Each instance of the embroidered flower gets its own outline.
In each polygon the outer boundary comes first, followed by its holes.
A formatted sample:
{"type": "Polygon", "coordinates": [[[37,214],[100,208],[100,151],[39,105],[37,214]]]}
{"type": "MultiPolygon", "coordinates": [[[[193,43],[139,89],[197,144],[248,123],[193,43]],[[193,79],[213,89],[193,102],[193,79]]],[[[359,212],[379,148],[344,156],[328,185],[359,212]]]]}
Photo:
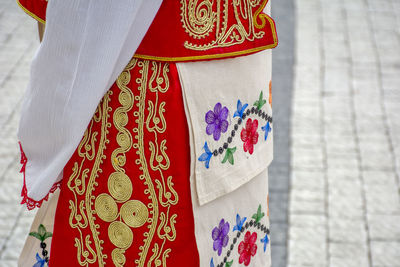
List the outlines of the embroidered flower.
{"type": "Polygon", "coordinates": [[[255,243],[257,240],[257,234],[258,233],[254,232],[250,235],[250,231],[247,231],[245,235],[244,240],[239,244],[238,248],[238,252],[240,255],[239,260],[239,264],[245,263],[243,264],[246,266],[250,265],[251,257],[255,255],[257,251],[257,246],[255,243]]]}
{"type": "Polygon", "coordinates": [[[242,118],[244,112],[248,105],[247,103],[243,105],[241,101],[239,99],[237,102],[237,112],[236,110],[233,117],[237,117],[242,118]]]}
{"type": "Polygon", "coordinates": [[[267,233],[264,238],[260,240],[264,245],[264,253],[266,250],[268,242],[269,244],[269,239],[267,233]]]}
{"type": "Polygon", "coordinates": [[[247,152],[247,151],[251,154],[253,154],[254,149],[254,145],[258,142],[258,139],[259,135],[257,131],[258,127],[258,122],[255,118],[254,122],[252,119],[248,119],[246,123],[246,127],[242,129],[241,134],[241,140],[244,142],[243,147],[245,152],[247,152]]]}
{"type": "Polygon", "coordinates": [[[270,81],[269,84],[269,103],[272,107],[272,81],[270,81]]]}
{"type": "Polygon", "coordinates": [[[221,134],[221,132],[224,133],[227,131],[228,127],[228,123],[227,119],[228,117],[229,111],[226,106],[222,108],[222,107],[221,103],[217,103],[214,108],[214,111],[210,110],[206,113],[205,118],[206,123],[208,124],[206,128],[206,132],[209,136],[210,135],[212,134],[215,141],[219,141],[221,134]]]}
{"type": "Polygon", "coordinates": [[[236,225],[233,227],[233,231],[237,231],[235,230],[240,231],[242,229],[243,225],[247,218],[248,217],[241,218],[239,214],[237,214],[236,219],[236,225]]]}
{"type": "Polygon", "coordinates": [[[269,120],[266,125],[261,128],[265,133],[264,138],[265,142],[267,140],[269,132],[271,132],[271,128],[269,120]]]}
{"type": "Polygon", "coordinates": [[[219,256],[220,256],[222,252],[222,248],[227,246],[229,240],[229,236],[228,235],[230,227],[228,222],[225,223],[225,219],[221,219],[219,226],[215,227],[212,232],[212,239],[214,240],[213,247],[214,251],[217,251],[219,256]]]}
{"type": "Polygon", "coordinates": [[[205,166],[208,170],[209,166],[209,163],[212,156],[212,153],[209,148],[207,142],[205,142],[205,146],[204,144],[203,148],[205,152],[201,155],[200,156],[198,159],[199,161],[203,161],[205,162],[205,166]]]}
{"type": "Polygon", "coordinates": [[[44,267],[46,263],[46,260],[45,259],[40,257],[38,253],[36,255],[36,260],[37,262],[32,266],[35,267],[44,267]]]}

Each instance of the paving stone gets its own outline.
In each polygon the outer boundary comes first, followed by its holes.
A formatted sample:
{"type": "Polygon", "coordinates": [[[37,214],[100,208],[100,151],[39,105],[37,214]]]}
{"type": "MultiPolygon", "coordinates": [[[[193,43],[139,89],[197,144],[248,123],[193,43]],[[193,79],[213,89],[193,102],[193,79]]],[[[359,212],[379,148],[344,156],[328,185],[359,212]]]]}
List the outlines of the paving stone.
{"type": "Polygon", "coordinates": [[[400,219],[400,215],[382,215],[368,214],[368,222],[369,232],[371,240],[376,241],[395,241],[400,242],[400,229],[399,225],[400,219]]]}
{"type": "Polygon", "coordinates": [[[400,260],[400,242],[390,242],[372,241],[371,244],[371,248],[372,260],[373,266],[400,266],[399,264],[400,260]]]}
{"type": "Polygon", "coordinates": [[[342,267],[344,266],[349,267],[353,267],[368,266],[369,264],[368,255],[368,251],[365,242],[357,243],[349,243],[343,242],[345,243],[330,243],[329,248],[330,257],[330,261],[329,266],[332,267],[342,267]]]}

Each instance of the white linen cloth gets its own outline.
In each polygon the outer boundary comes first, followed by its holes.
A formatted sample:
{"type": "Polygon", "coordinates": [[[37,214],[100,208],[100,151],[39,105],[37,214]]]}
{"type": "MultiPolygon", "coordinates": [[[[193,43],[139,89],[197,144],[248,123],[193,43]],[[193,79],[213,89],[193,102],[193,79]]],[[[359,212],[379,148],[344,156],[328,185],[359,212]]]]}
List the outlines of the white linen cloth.
{"type": "Polygon", "coordinates": [[[33,201],[40,201],[46,196],[53,185],[61,179],[63,169],[78,145],[89,122],[100,100],[113,83],[132,57],[161,5],[162,0],[120,0],[116,1],[102,0],[52,0],[48,3],[46,18],[46,29],[43,41],[32,62],[30,80],[26,93],[18,132],[18,136],[28,161],[25,170],[25,181],[28,197],[33,201]]]}
{"type": "Polygon", "coordinates": [[[193,139],[191,143],[194,147],[193,161],[194,167],[194,177],[198,201],[201,206],[238,188],[266,169],[273,159],[273,122],[267,125],[267,121],[259,115],[251,113],[239,124],[238,123],[239,117],[234,114],[241,110],[245,112],[255,107],[256,101],[265,101],[261,108],[268,116],[272,116],[272,109],[269,103],[269,85],[271,78],[271,50],[266,50],[253,55],[221,60],[184,63],[178,63],[177,67],[180,77],[187,109],[188,124],[193,133],[193,139]],[[214,112],[214,108],[219,102],[221,107],[229,111],[226,120],[228,125],[226,131],[221,133],[220,137],[216,141],[213,135],[209,135],[205,132],[208,125],[205,118],[208,112],[214,112]],[[258,137],[252,153],[244,151],[244,143],[241,134],[249,117],[254,124],[255,119],[258,124],[258,137]],[[211,153],[221,147],[226,143],[233,149],[233,165],[226,158],[226,150],[216,156],[210,156],[208,169],[205,161],[200,161],[200,157],[205,157],[205,142],[211,153]],[[231,143],[226,142],[237,123],[237,129],[231,143]],[[267,133],[261,128],[268,126],[267,133]],[[240,109],[239,100],[242,106],[240,109]]]}
{"type": "MultiPolygon", "coordinates": [[[[263,91],[263,99],[267,99],[262,109],[272,114],[272,109],[269,102],[269,85],[271,78],[271,49],[247,56],[215,61],[198,62],[177,64],[185,102],[185,110],[188,122],[190,138],[191,158],[191,170],[190,181],[196,240],[200,261],[200,266],[225,266],[224,258],[228,266],[247,266],[271,267],[271,247],[269,230],[270,226],[268,200],[268,166],[273,158],[272,131],[268,135],[267,141],[264,137],[265,132],[259,131],[258,142],[254,146],[254,151],[252,155],[243,151],[243,143],[240,137],[241,129],[245,127],[245,121],[249,119],[262,121],[258,115],[250,113],[240,125],[229,147],[236,147],[233,166],[228,162],[222,163],[225,154],[220,154],[215,158],[210,160],[209,168],[205,168],[205,162],[198,160],[202,153],[205,140],[209,143],[210,148],[221,145],[221,141],[216,142],[211,135],[207,135],[206,131],[205,114],[218,102],[229,109],[228,119],[230,123],[227,132],[221,134],[221,139],[230,134],[232,127],[237,122],[237,117],[232,117],[236,109],[237,100],[241,99],[243,104],[248,103],[250,108],[259,97],[260,91],[263,91]],[[246,250],[251,246],[251,255],[247,255],[246,250]],[[221,224],[225,230],[221,235],[221,224]],[[246,240],[246,235],[251,236],[250,240],[246,240]]],[[[259,124],[259,128],[265,124],[259,124]]]]}

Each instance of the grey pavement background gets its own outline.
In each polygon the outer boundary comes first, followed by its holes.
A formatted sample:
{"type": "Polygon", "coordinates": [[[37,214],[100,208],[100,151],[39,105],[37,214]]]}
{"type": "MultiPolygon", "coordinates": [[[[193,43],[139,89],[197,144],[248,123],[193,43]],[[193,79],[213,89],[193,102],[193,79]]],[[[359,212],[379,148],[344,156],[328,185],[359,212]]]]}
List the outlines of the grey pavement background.
{"type": "MultiPolygon", "coordinates": [[[[275,158],[270,168],[270,206],[273,267],[400,267],[400,47],[400,0],[274,0],[273,5],[273,16],[276,20],[280,44],[273,54],[273,91],[275,158]]],[[[23,92],[28,80],[30,63],[38,44],[36,23],[19,9],[13,0],[0,0],[0,146],[0,266],[14,267],[35,213],[26,211],[19,203],[22,179],[18,171],[20,167],[16,131],[23,92]]]]}
{"type": "Polygon", "coordinates": [[[343,267],[391,267],[400,266],[400,208],[399,185],[400,141],[400,0],[296,0],[296,37],[295,53],[296,57],[291,128],[291,179],[289,205],[289,214],[288,266],[343,267]]]}
{"type": "Polygon", "coordinates": [[[272,92],[274,125],[274,159],[269,169],[269,189],[271,233],[271,241],[272,267],[285,267],[287,263],[288,204],[290,177],[290,119],[292,99],[294,54],[294,29],[295,21],[294,0],[276,0],[272,2],[272,16],[275,21],[278,35],[279,43],[278,47],[273,50],[272,92]]]}
{"type": "Polygon", "coordinates": [[[14,1],[4,0],[0,0],[0,117],[0,235],[0,267],[10,267],[17,266],[17,260],[23,245],[31,223],[33,219],[34,213],[26,211],[20,204],[20,193],[22,185],[22,179],[19,171],[20,167],[19,160],[19,150],[16,135],[16,129],[19,117],[22,96],[28,80],[30,63],[34,53],[38,45],[38,40],[36,32],[36,25],[32,19],[28,17],[19,9],[14,1]]]}

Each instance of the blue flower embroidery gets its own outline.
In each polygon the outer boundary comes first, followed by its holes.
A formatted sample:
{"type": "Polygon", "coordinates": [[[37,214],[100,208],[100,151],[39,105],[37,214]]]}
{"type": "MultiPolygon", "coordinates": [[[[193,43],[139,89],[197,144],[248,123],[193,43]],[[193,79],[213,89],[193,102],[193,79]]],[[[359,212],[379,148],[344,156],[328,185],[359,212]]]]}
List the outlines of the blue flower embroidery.
{"type": "Polygon", "coordinates": [[[37,262],[32,266],[35,267],[44,267],[46,262],[46,261],[44,258],[42,259],[37,252],[36,257],[37,262]]]}
{"type": "Polygon", "coordinates": [[[210,265],[210,267],[215,267],[213,260],[213,258],[211,258],[210,265]]]}
{"type": "Polygon", "coordinates": [[[264,244],[264,253],[266,250],[267,244],[269,243],[269,239],[267,233],[263,239],[261,239],[262,244],[263,242],[264,244]]]}
{"type": "Polygon", "coordinates": [[[247,217],[242,218],[238,215],[240,214],[237,214],[236,219],[236,225],[233,227],[233,231],[241,231],[241,230],[243,226],[245,221],[246,221],[247,217]]]}
{"type": "Polygon", "coordinates": [[[243,105],[241,101],[239,99],[237,102],[237,111],[235,112],[233,117],[238,117],[242,118],[242,116],[244,112],[248,105],[247,103],[243,105]]]}
{"type": "Polygon", "coordinates": [[[267,140],[268,136],[268,133],[271,132],[271,128],[269,120],[266,125],[260,128],[265,132],[264,139],[265,140],[267,140]]]}
{"type": "Polygon", "coordinates": [[[205,142],[205,144],[203,148],[206,151],[197,159],[200,161],[205,161],[205,166],[208,170],[209,166],[209,163],[212,156],[212,153],[209,148],[207,142],[205,142]]]}

